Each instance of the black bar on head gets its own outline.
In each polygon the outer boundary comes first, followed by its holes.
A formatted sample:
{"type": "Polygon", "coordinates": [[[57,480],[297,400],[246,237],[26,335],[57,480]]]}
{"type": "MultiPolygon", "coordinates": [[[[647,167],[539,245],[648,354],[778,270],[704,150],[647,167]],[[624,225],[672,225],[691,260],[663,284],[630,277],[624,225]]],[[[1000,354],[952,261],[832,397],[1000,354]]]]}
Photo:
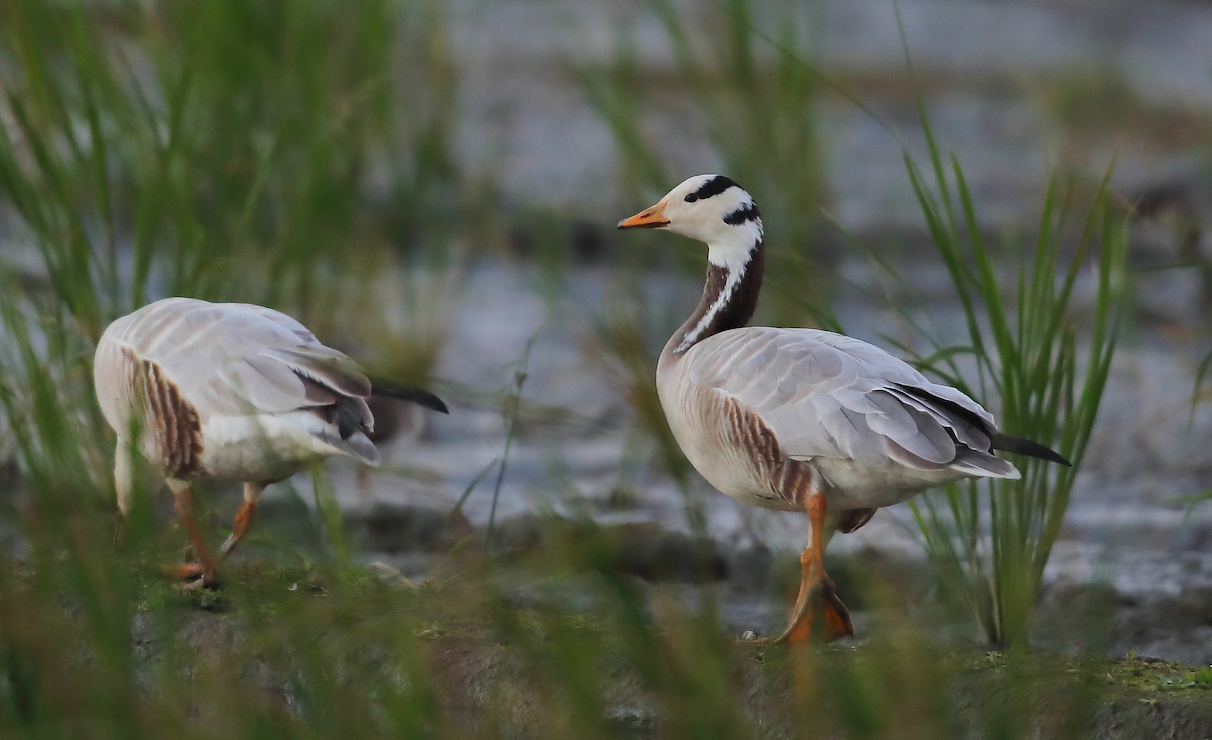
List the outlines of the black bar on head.
{"type": "Polygon", "coordinates": [[[760,218],[760,214],[756,205],[751,203],[736,210],[724,217],[724,222],[730,225],[736,226],[760,218]]]}
{"type": "Polygon", "coordinates": [[[700,187],[694,194],[699,199],[709,198],[719,194],[733,187],[739,187],[734,181],[727,177],[722,175],[718,175],[700,187]]]}

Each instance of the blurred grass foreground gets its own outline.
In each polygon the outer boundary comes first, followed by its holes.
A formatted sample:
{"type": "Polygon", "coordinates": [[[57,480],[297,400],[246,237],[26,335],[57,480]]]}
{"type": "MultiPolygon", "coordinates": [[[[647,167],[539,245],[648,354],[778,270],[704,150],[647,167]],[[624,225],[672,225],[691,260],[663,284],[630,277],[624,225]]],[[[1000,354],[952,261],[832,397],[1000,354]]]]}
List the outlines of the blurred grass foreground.
{"type": "MultiPolygon", "coordinates": [[[[917,579],[875,569],[850,576],[868,612],[866,642],[802,650],[740,643],[722,627],[711,588],[694,592],[624,574],[628,543],[615,529],[549,515],[535,517],[540,548],[501,552],[459,535],[430,581],[416,586],[387,566],[365,567],[347,553],[340,514],[322,505],[328,537],[229,566],[220,592],[182,592],[157,574],[180,543],[141,494],[122,550],[113,548],[112,444],[92,397],[90,359],[98,335],[110,320],[163,294],[265,303],[293,314],[321,334],[336,334],[375,368],[413,381],[427,380],[440,349],[445,309],[471,242],[502,231],[488,214],[492,189],[460,172],[452,149],[458,79],[439,2],[223,0],[76,3],[0,0],[0,240],[15,252],[0,263],[0,443],[13,446],[17,465],[0,471],[0,738],[30,738],[715,738],[1074,738],[1203,737],[1212,725],[1212,670],[1139,659],[1107,660],[1097,650],[1098,603],[1089,604],[1095,644],[1058,655],[1028,649],[1036,595],[1073,475],[1030,466],[1020,489],[952,488],[918,509],[942,595],[922,599],[917,579]],[[972,617],[1005,653],[973,648],[972,617]]],[[[1032,435],[1080,461],[1113,353],[1123,243],[1103,184],[1070,264],[1062,259],[1064,199],[1050,189],[1035,251],[1003,308],[997,268],[982,240],[958,162],[946,162],[931,138],[930,179],[908,162],[925,219],[964,305],[970,348],[937,346],[919,364],[961,385],[960,357],[975,357],[980,395],[1002,397],[1009,432],[1032,435]],[[1066,306],[1075,276],[1090,255],[1098,279],[1094,341],[1079,346],[1066,306]]],[[[785,241],[773,312],[785,322],[819,320],[824,294],[795,297],[817,216],[795,221],[800,200],[823,198],[820,143],[808,122],[816,79],[800,59],[784,56],[768,71],[745,22],[702,30],[680,23],[674,3],[656,2],[656,10],[717,148],[740,139],[755,115],[769,125],[755,147],[720,152],[727,165],[788,197],[769,200],[785,241]],[[735,76],[714,87],[718,74],[690,37],[721,30],[735,76]]],[[[662,184],[626,93],[626,69],[580,69],[573,75],[633,160],[623,166],[642,187],[662,184]]],[[[613,334],[638,406],[651,395],[642,340],[613,334]]],[[[501,404],[512,434],[525,375],[520,368],[515,393],[501,404]]],[[[688,475],[675,450],[664,449],[665,465],[688,475]]],[[[747,3],[729,2],[730,18],[749,18],[747,3]]],[[[659,437],[662,418],[648,414],[649,434],[659,437]]]]}

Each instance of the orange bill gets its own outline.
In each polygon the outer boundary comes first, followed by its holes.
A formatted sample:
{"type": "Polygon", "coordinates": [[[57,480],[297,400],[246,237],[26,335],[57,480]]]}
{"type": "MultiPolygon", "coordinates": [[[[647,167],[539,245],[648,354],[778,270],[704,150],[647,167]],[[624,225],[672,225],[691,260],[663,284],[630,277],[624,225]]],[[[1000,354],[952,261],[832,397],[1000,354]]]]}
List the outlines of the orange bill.
{"type": "Polygon", "coordinates": [[[647,228],[658,228],[669,224],[670,222],[664,215],[667,202],[663,200],[649,208],[631,217],[624,219],[618,223],[618,229],[647,228]]]}

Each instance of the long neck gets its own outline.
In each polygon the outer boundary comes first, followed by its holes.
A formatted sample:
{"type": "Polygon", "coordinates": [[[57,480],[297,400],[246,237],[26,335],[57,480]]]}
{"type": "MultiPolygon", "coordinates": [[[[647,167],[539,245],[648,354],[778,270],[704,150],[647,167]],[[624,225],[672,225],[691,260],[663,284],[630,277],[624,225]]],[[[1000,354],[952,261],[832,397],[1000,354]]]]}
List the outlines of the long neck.
{"type": "Polygon", "coordinates": [[[764,267],[763,245],[759,230],[746,244],[709,245],[709,262],[703,294],[694,312],[666,344],[665,352],[679,355],[686,352],[697,342],[724,331],[745,326],[752,317],[757,307],[764,267]]]}

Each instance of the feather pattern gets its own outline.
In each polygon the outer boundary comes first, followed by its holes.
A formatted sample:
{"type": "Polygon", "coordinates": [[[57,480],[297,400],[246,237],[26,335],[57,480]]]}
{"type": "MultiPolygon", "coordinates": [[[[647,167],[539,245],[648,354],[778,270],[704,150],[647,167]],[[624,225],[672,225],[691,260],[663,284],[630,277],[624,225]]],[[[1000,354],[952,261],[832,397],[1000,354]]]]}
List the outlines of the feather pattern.
{"type": "MultiPolygon", "coordinates": [[[[109,423],[123,435],[137,406],[147,406],[153,412],[139,417],[151,437],[161,433],[167,416],[157,398],[167,397],[196,417],[201,439],[200,465],[188,472],[226,478],[269,480],[284,477],[309,459],[342,453],[376,466],[379,458],[364,432],[373,430],[373,417],[366,403],[371,383],[352,360],[323,344],[297,320],[271,309],[247,304],[216,304],[188,298],[168,298],[149,305],[112,323],[100,340],[94,369],[99,399],[109,423]],[[130,367],[138,367],[145,377],[132,384],[130,367]],[[265,444],[248,444],[259,436],[265,444]],[[146,389],[164,389],[157,396],[146,389]],[[263,458],[258,471],[257,454],[263,458]]],[[[185,470],[171,452],[184,446],[182,441],[169,446],[143,441],[144,452],[167,468],[185,470]]]]}
{"type": "Polygon", "coordinates": [[[886,442],[892,442],[927,463],[928,470],[949,464],[956,458],[960,446],[981,454],[990,452],[990,434],[997,432],[992,415],[955,389],[933,383],[909,365],[867,342],[819,330],[754,327],[731,330],[703,341],[688,354],[682,366],[693,384],[726,392],[761,416],[776,433],[786,454],[794,458],[841,457],[874,464],[887,454],[886,442]],[[967,413],[962,416],[939,402],[930,403],[931,395],[954,404],[967,413]]]}
{"type": "Polygon", "coordinates": [[[308,396],[307,379],[336,396],[369,396],[370,383],[350,359],[320,343],[314,335],[293,318],[267,308],[246,304],[214,304],[185,297],[161,300],[112,323],[103,340],[122,343],[143,360],[156,363],[184,389],[204,414],[233,415],[254,412],[276,413],[329,404],[328,394],[308,396]]]}
{"type": "MultiPolygon", "coordinates": [[[[863,341],[821,330],[742,326],[701,340],[681,357],[668,356],[658,371],[658,387],[688,386],[697,391],[691,397],[716,395],[734,402],[769,429],[785,457],[814,466],[833,487],[835,503],[843,508],[883,506],[905,499],[924,488],[969,475],[1018,478],[1018,470],[992,453],[991,440],[998,430],[990,413],[956,389],[933,383],[910,365],[863,341]]],[[[676,432],[685,425],[675,410],[670,421],[676,432]]],[[[702,470],[712,471],[710,460],[691,460],[702,470]]],[[[679,441],[695,433],[683,428],[679,441]]],[[[691,453],[696,445],[687,439],[691,453]]]]}

